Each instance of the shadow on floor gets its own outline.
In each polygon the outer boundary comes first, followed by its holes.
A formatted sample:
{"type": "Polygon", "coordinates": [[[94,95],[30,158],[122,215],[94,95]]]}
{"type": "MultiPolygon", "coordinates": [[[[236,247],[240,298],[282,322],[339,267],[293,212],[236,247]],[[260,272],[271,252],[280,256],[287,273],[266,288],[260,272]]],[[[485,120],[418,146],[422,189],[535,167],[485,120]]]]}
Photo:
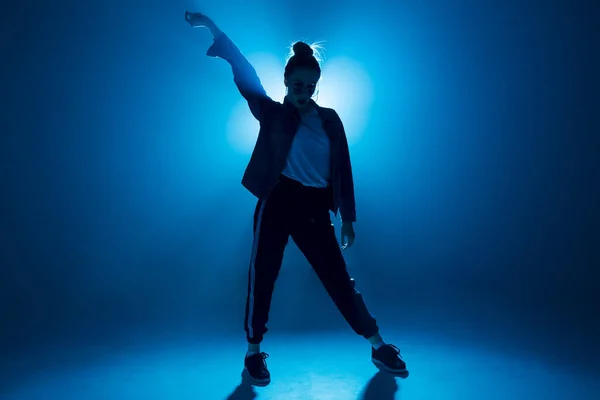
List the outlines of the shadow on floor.
{"type": "MultiPolygon", "coordinates": [[[[398,391],[399,387],[394,376],[382,371],[379,371],[373,376],[367,384],[358,400],[396,400],[396,392],[398,391]]],[[[404,379],[409,376],[407,375],[399,377],[404,379]]]]}
{"type": "Polygon", "coordinates": [[[252,385],[248,376],[244,372],[243,371],[241,375],[242,381],[226,399],[227,400],[253,400],[258,396],[254,389],[252,385]]]}
{"type": "MultiPolygon", "coordinates": [[[[369,380],[362,393],[357,400],[395,400],[399,387],[394,376],[385,372],[379,371],[369,380]]],[[[242,381],[225,400],[252,400],[256,399],[258,395],[246,374],[241,373],[242,381]]],[[[401,376],[401,378],[406,378],[408,374],[405,376],[401,376]]]]}

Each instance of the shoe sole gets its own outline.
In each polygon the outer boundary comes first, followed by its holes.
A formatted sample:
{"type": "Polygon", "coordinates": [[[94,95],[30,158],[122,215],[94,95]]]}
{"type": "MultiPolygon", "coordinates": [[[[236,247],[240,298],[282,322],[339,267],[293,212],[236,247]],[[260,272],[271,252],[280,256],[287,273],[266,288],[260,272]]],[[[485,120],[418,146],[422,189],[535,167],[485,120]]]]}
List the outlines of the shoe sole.
{"type": "Polygon", "coordinates": [[[402,377],[406,377],[409,373],[407,369],[394,369],[390,368],[387,366],[382,362],[374,358],[370,359],[376,367],[386,372],[402,377]]]}
{"type": "Polygon", "coordinates": [[[249,379],[251,384],[255,386],[266,386],[270,384],[271,380],[270,378],[264,379],[259,379],[255,378],[251,375],[246,367],[244,367],[244,371],[247,376],[249,379]]]}

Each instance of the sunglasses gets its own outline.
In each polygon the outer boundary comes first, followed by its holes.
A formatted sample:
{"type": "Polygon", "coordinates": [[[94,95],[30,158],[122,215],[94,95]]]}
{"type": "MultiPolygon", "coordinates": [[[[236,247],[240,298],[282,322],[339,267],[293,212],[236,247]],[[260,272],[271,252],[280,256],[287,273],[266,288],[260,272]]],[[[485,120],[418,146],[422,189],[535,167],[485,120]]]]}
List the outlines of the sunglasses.
{"type": "Polygon", "coordinates": [[[294,83],[292,87],[292,93],[295,95],[300,95],[304,93],[306,90],[307,96],[312,97],[313,96],[316,90],[316,84],[310,84],[306,86],[300,83],[294,83]]]}

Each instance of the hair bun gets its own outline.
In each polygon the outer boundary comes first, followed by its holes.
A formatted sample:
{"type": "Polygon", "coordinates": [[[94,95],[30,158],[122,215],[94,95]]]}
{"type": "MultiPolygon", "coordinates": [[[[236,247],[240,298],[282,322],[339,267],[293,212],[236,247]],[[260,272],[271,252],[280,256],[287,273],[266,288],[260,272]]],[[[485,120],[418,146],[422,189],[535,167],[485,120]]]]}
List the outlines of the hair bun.
{"type": "Polygon", "coordinates": [[[312,57],[314,53],[313,48],[312,50],[311,46],[304,42],[299,41],[301,42],[297,42],[293,45],[293,49],[294,55],[303,58],[308,57],[312,57]]]}

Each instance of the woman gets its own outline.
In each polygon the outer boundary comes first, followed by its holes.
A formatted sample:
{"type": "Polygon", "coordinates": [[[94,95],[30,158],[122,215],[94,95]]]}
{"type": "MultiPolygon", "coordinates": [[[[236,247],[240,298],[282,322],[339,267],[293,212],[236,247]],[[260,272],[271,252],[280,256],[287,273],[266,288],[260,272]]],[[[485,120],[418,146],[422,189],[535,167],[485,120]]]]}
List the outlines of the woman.
{"type": "Polygon", "coordinates": [[[214,37],[214,42],[207,52],[208,56],[222,58],[231,65],[235,84],[248,103],[251,112],[260,123],[260,130],[254,150],[241,183],[258,198],[254,219],[254,240],[249,271],[248,293],[245,314],[245,327],[248,344],[248,351],[245,358],[245,368],[255,385],[266,385],[271,381],[265,360],[269,355],[260,351],[260,344],[267,329],[266,325],[275,282],[281,267],[285,247],[290,236],[308,260],[338,308],[355,332],[369,340],[372,346],[372,362],[382,369],[400,375],[408,373],[398,348],[383,341],[375,320],[366,308],[359,292],[354,289],[353,281],[349,276],[341,250],[353,245],[354,237],[355,206],[353,180],[348,145],[342,122],[334,110],[318,106],[312,99],[321,74],[321,69],[311,47],[302,41],[293,45],[294,54],[286,64],[283,81],[288,91],[282,104],[268,97],[255,70],[231,40],[204,14],[186,12],[185,19],[191,26],[208,28],[214,37]],[[338,245],[329,211],[342,215],[342,249],[338,245]]]}

